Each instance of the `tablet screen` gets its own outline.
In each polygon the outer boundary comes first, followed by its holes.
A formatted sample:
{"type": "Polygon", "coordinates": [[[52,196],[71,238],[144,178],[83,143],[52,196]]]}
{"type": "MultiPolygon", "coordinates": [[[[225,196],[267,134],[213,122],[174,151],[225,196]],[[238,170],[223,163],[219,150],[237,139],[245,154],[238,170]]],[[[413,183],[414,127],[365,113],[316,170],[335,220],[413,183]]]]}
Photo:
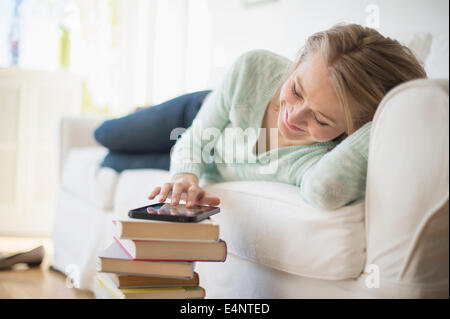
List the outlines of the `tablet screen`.
{"type": "Polygon", "coordinates": [[[151,214],[166,215],[171,215],[192,216],[196,216],[201,214],[215,209],[217,207],[199,206],[195,206],[191,208],[187,208],[184,204],[172,205],[167,203],[155,204],[157,205],[148,206],[146,209],[147,213],[151,214]]]}

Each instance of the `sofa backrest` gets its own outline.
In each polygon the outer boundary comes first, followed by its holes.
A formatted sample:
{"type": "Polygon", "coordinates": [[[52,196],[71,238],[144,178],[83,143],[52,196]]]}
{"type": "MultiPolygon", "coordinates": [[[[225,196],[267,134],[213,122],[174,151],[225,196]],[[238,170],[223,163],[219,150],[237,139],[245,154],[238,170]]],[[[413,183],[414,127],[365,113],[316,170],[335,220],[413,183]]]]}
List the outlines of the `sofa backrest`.
{"type": "Polygon", "coordinates": [[[402,84],[388,93],[381,103],[374,117],[370,142],[366,197],[366,226],[367,256],[366,265],[375,265],[379,271],[379,297],[448,297],[449,277],[449,115],[448,80],[437,80],[421,79],[402,84]]]}
{"type": "Polygon", "coordinates": [[[423,65],[427,74],[428,78],[432,79],[449,78],[449,34],[445,33],[434,35],[428,32],[419,32],[412,34],[410,41],[407,45],[413,52],[423,65]]]}
{"type": "Polygon", "coordinates": [[[59,123],[58,140],[59,167],[60,179],[62,176],[63,168],[67,159],[71,149],[79,147],[87,147],[102,146],[95,140],[93,132],[106,118],[68,117],[62,117],[59,123]]]}

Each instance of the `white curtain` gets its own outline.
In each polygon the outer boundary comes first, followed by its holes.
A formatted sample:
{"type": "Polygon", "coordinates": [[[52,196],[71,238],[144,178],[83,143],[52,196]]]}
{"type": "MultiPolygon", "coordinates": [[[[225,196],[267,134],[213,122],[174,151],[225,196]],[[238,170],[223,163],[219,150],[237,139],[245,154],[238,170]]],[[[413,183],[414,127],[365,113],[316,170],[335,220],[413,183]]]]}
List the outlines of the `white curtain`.
{"type": "MultiPolygon", "coordinates": [[[[137,106],[156,104],[184,93],[210,88],[212,28],[211,17],[205,0],[120,0],[110,1],[96,0],[97,6],[106,6],[102,12],[98,12],[92,19],[97,22],[97,26],[86,20],[82,26],[81,33],[85,38],[83,43],[87,41],[92,45],[86,46],[80,45],[84,54],[80,54],[79,68],[84,70],[80,72],[86,74],[94,105],[107,105],[109,114],[117,116],[129,112],[137,106]],[[106,23],[110,18],[118,20],[111,24],[106,23]]],[[[77,1],[86,6],[85,11],[90,7],[95,6],[91,0],[77,1]]]]}
{"type": "MultiPolygon", "coordinates": [[[[115,0],[110,16],[118,22],[109,25],[109,34],[102,29],[102,17],[106,21],[109,17],[99,13],[95,20],[99,22],[98,27],[89,29],[89,23],[84,26],[86,35],[87,28],[92,46],[84,47],[84,54],[80,60],[80,66],[85,69],[81,72],[87,75],[94,104],[108,106],[110,115],[118,116],[128,112],[138,106],[156,104],[179,95],[197,90],[202,90],[210,87],[211,51],[211,42],[212,28],[210,15],[205,0],[115,0]]],[[[92,1],[85,0],[88,6],[93,6],[92,1]]]]}
{"type": "Polygon", "coordinates": [[[73,27],[73,42],[71,71],[78,74],[82,75],[85,80],[84,96],[85,100],[83,105],[84,109],[92,109],[103,110],[110,116],[118,116],[128,112],[134,107],[151,103],[152,99],[152,77],[153,67],[156,12],[157,0],[77,0],[76,2],[80,9],[79,24],[73,27]]]}
{"type": "MultiPolygon", "coordinates": [[[[20,53],[19,68],[52,71],[62,69],[60,61],[62,29],[68,30],[70,41],[68,71],[81,76],[83,80],[83,102],[81,107],[84,114],[95,113],[102,113],[109,116],[119,116],[129,112],[137,106],[155,104],[184,93],[207,88],[210,81],[212,24],[206,0],[23,0],[20,6],[20,53]]],[[[0,53],[0,67],[8,66],[8,37],[12,21],[12,10],[16,0],[2,0],[2,10],[0,28],[0,39],[2,46],[0,53]]]]}
{"type": "MultiPolygon", "coordinates": [[[[96,116],[100,114],[109,117],[125,115],[138,106],[156,104],[181,94],[210,87],[209,82],[211,31],[211,22],[205,0],[24,0],[20,9],[21,28],[19,68],[5,69],[6,73],[0,74],[0,123],[4,124],[0,133],[0,158],[2,165],[0,176],[3,182],[0,188],[0,233],[43,234],[50,232],[57,188],[57,128],[62,115],[96,116]],[[68,66],[60,62],[62,28],[69,30],[70,46],[65,48],[70,54],[68,66]]],[[[8,12],[13,6],[0,0],[2,10],[0,25],[0,41],[7,41],[9,23],[8,12]]],[[[2,45],[0,52],[0,67],[8,67],[8,45],[2,45]]]]}
{"type": "Polygon", "coordinates": [[[211,64],[212,22],[206,0],[157,0],[156,25],[154,44],[154,60],[152,94],[152,100],[155,104],[184,93],[211,88],[210,70],[211,64]]]}

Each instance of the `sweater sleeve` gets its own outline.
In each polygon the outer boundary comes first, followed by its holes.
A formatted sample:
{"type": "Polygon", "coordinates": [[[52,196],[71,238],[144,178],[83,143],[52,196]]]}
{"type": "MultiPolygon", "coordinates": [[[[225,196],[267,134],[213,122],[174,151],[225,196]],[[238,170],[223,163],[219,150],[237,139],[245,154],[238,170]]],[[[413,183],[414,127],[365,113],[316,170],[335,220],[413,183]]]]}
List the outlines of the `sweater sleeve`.
{"type": "Polygon", "coordinates": [[[300,191],[302,199],[309,204],[314,207],[327,210],[333,210],[346,205],[365,196],[365,192],[371,122],[369,122],[349,136],[332,150],[326,154],[306,171],[304,175],[300,177],[296,184],[300,186],[300,191]]]}
{"type": "Polygon", "coordinates": [[[190,173],[195,175],[200,179],[207,167],[211,158],[210,153],[221,133],[229,123],[230,111],[234,94],[237,86],[241,84],[246,61],[250,53],[245,53],[237,59],[225,75],[218,87],[211,92],[205,99],[191,126],[183,133],[174,146],[171,151],[170,175],[172,179],[174,175],[181,173],[190,173]]]}

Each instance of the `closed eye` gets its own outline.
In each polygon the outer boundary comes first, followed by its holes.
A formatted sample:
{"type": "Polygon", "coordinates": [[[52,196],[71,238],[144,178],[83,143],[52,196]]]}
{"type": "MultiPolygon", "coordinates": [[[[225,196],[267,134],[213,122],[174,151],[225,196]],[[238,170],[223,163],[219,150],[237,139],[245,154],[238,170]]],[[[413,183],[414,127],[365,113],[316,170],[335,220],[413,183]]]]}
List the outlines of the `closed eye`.
{"type": "Polygon", "coordinates": [[[297,96],[298,98],[302,99],[303,97],[298,93],[296,89],[295,82],[294,83],[292,87],[293,94],[297,96]]]}
{"type": "MultiPolygon", "coordinates": [[[[294,83],[292,87],[292,91],[294,95],[301,99],[303,99],[302,95],[298,93],[296,89],[295,82],[294,83]]],[[[329,124],[320,121],[318,120],[314,112],[313,111],[314,118],[317,123],[321,126],[326,126],[329,124]]]]}
{"type": "Polygon", "coordinates": [[[316,116],[314,112],[313,115],[314,113],[314,118],[317,123],[322,126],[326,126],[329,124],[319,121],[316,116]]]}

